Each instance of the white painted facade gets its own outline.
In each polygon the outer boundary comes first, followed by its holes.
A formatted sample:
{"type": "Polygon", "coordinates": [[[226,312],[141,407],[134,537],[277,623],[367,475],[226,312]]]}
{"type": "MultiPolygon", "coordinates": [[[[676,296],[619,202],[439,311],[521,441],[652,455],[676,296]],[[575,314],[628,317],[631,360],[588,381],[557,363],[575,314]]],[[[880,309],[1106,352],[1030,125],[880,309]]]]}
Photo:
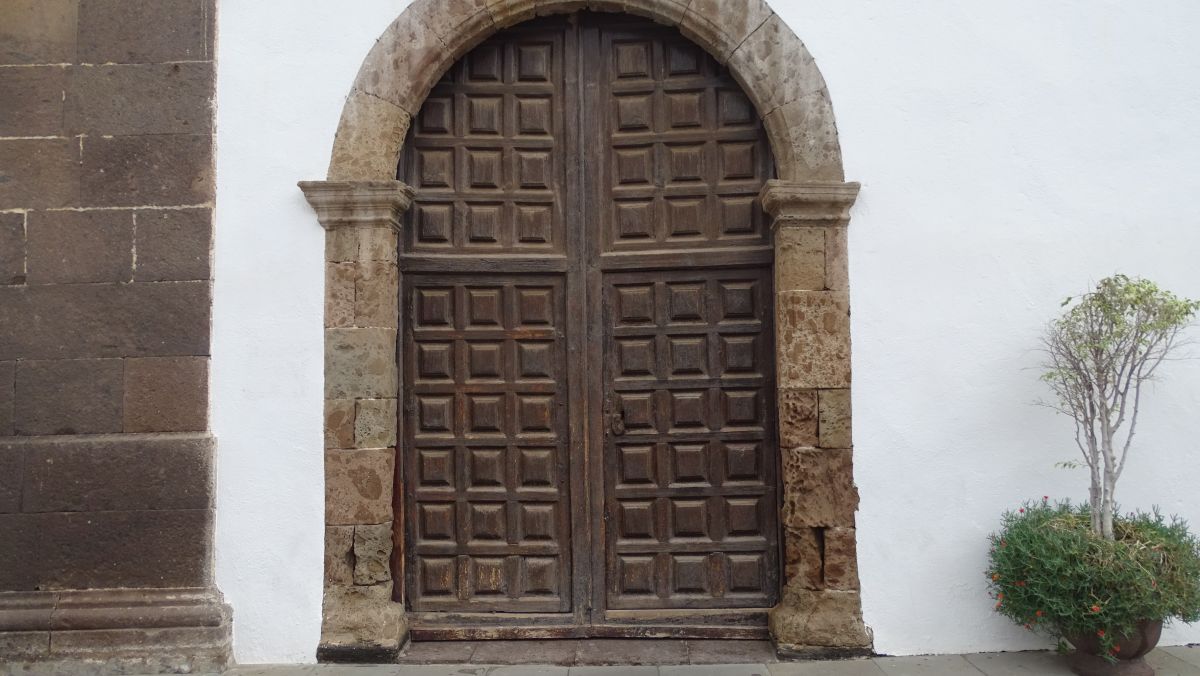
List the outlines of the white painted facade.
{"type": "MultiPolygon", "coordinates": [[[[855,475],[862,496],[858,535],[864,611],[879,653],[914,654],[1031,648],[1043,644],[993,613],[985,591],[986,539],[1002,511],[1027,498],[1086,496],[1086,475],[1053,467],[1074,454],[1070,422],[1030,403],[1046,393],[1036,374],[1038,336],[1064,297],[1115,271],[1144,275],[1179,293],[1200,298],[1200,50],[1194,46],[1200,5],[1186,0],[1145,3],[1087,0],[988,2],[853,0],[773,0],[771,4],[814,54],[832,93],[848,179],[864,184],[850,227],[855,475]]],[[[234,647],[241,663],[313,661],[320,626],[323,534],[322,415],[324,236],[295,182],[324,177],[342,104],[363,57],[408,0],[268,0],[220,2],[212,421],[218,439],[216,557],[218,585],[234,609],[234,647]]],[[[1146,401],[1135,454],[1118,494],[1126,508],[1158,505],[1199,525],[1200,360],[1170,363],[1146,401]]],[[[1170,627],[1163,644],[1200,642],[1200,625],[1170,627]]]]}

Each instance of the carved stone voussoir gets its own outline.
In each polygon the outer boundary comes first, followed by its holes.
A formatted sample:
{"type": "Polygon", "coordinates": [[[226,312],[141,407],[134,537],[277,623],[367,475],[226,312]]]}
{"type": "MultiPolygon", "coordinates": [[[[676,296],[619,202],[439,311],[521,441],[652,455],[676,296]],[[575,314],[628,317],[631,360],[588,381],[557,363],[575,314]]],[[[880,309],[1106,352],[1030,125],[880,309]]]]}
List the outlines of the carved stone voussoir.
{"type": "Polygon", "coordinates": [[[849,210],[856,201],[861,185],[855,182],[797,182],[772,180],[767,182],[760,194],[764,211],[773,218],[774,226],[802,226],[806,227],[827,226],[846,226],[849,221],[849,210]]]}
{"type": "Polygon", "coordinates": [[[399,181],[303,181],[298,184],[309,203],[316,212],[320,223],[325,229],[330,230],[346,227],[378,227],[389,226],[399,231],[399,216],[410,207],[414,192],[412,188],[399,181]]]}

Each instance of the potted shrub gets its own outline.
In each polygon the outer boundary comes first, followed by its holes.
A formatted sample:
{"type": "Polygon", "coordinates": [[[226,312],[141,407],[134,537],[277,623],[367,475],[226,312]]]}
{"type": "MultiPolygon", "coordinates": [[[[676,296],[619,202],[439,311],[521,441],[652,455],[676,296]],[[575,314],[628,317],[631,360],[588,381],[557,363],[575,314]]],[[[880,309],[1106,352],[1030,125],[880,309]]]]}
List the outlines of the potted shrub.
{"type": "Polygon", "coordinates": [[[1001,531],[991,537],[989,580],[997,611],[1030,629],[1048,633],[1075,648],[1068,658],[1073,671],[1088,676],[1113,674],[1151,676],[1154,672],[1142,658],[1156,645],[1163,622],[1175,618],[1190,622],[1200,619],[1200,544],[1182,521],[1147,513],[1118,514],[1114,491],[1131,453],[1144,386],[1179,345],[1179,338],[1200,308],[1200,302],[1182,299],[1145,280],[1118,275],[1101,281],[1093,291],[1064,303],[1065,313],[1049,325],[1045,336],[1046,368],[1043,379],[1058,398],[1049,405],[1072,419],[1082,462],[1067,463],[1088,468],[1090,487],[1087,504],[1051,503],[1047,498],[1004,515],[1001,531]]]}

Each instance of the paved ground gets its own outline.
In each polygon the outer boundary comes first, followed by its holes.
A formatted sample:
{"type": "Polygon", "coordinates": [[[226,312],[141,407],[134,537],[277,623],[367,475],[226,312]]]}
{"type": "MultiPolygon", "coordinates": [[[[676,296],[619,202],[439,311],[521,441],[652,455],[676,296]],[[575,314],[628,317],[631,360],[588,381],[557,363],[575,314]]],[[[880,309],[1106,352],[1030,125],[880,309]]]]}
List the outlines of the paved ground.
{"type": "MultiPolygon", "coordinates": [[[[1058,655],[1040,652],[1023,652],[904,658],[885,657],[834,662],[811,662],[719,664],[686,664],[689,658],[687,653],[673,664],[668,662],[638,666],[574,666],[554,665],[538,666],[472,664],[468,665],[424,664],[407,664],[383,666],[266,666],[240,667],[229,672],[226,676],[982,676],[1046,676],[1071,675],[1058,655]]],[[[1148,659],[1160,676],[1200,676],[1200,647],[1181,648],[1173,647],[1156,650],[1148,659]]],[[[621,659],[620,653],[608,658],[614,661],[621,659]]],[[[711,651],[696,654],[701,659],[711,651]]],[[[475,653],[484,643],[473,647],[475,653]]],[[[688,642],[697,645],[706,642],[688,642]]]]}

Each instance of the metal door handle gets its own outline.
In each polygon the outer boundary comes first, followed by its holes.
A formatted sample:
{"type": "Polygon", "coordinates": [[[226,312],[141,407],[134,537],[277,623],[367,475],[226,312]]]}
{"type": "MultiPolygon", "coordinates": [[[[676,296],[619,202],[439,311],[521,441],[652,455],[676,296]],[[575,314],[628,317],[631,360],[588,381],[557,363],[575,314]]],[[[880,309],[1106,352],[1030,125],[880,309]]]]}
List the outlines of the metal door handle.
{"type": "Polygon", "coordinates": [[[614,436],[623,436],[626,430],[624,418],[622,412],[620,411],[609,414],[609,429],[614,436]]]}

